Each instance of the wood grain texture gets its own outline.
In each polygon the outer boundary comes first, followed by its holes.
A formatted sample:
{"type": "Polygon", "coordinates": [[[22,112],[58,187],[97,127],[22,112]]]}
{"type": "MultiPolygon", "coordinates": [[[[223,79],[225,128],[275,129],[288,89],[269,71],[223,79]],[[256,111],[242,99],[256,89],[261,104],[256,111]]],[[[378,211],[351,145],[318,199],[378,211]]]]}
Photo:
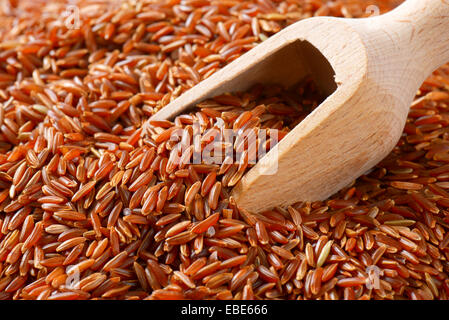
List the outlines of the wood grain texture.
{"type": "Polygon", "coordinates": [[[221,93],[244,90],[256,82],[276,81],[288,85],[300,80],[309,73],[318,74],[317,81],[322,90],[332,94],[313,112],[250,170],[233,190],[232,194],[240,205],[250,210],[258,211],[303,200],[309,201],[326,199],[374,166],[391,151],[399,139],[404,127],[409,107],[419,86],[432,71],[449,60],[449,0],[408,0],[394,11],[382,16],[365,19],[342,19],[326,17],[313,18],[298,22],[275,35],[184,94],[155,115],[154,119],[167,119],[185,111],[195,103],[221,93]],[[275,164],[278,169],[276,175],[265,175],[275,164]],[[333,68],[319,67],[326,64],[324,56],[333,68]]]}

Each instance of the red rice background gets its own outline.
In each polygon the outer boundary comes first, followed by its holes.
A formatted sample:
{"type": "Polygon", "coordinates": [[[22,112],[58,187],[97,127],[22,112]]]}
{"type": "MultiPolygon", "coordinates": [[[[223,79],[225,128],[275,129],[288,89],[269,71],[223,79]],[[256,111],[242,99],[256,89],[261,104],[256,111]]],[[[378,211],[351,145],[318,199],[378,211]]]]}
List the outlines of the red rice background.
{"type": "MultiPolygon", "coordinates": [[[[362,177],[326,202],[298,203],[288,208],[278,208],[258,214],[239,209],[221,185],[224,178],[214,176],[215,167],[196,165],[170,173],[167,169],[167,153],[171,147],[164,138],[174,123],[155,123],[149,132],[142,132],[142,124],[149,116],[186,90],[289,24],[314,15],[364,17],[366,5],[377,4],[383,12],[398,4],[388,1],[325,1],[317,0],[275,1],[220,1],[198,0],[168,1],[76,1],[81,21],[79,29],[67,29],[62,13],[68,8],[64,1],[8,1],[0,4],[0,299],[403,299],[447,299],[449,292],[449,232],[449,192],[449,134],[449,66],[440,67],[423,85],[411,109],[403,137],[393,152],[370,173],[362,177]],[[377,286],[371,289],[367,284],[369,266],[378,273],[377,286]]],[[[227,96],[215,99],[219,109],[215,106],[184,117],[185,121],[199,119],[210,125],[220,116],[231,125],[255,119],[258,127],[268,120],[259,114],[261,108],[242,116],[257,101],[276,118],[267,127],[289,127],[278,113],[286,108],[268,106],[291,101],[280,91],[261,101],[254,93],[238,98],[227,96]]]]}

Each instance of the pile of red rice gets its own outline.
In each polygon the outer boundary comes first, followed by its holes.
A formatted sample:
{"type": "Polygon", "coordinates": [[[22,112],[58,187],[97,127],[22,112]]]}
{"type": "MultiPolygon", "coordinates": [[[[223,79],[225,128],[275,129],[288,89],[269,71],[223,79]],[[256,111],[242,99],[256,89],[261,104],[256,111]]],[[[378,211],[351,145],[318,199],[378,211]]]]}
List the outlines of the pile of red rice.
{"type": "Polygon", "coordinates": [[[281,138],[319,104],[320,98],[308,80],[289,92],[277,87],[258,87],[237,95],[224,95],[202,103],[193,111],[172,121],[155,122],[144,132],[141,124],[171,100],[291,23],[315,15],[358,17],[369,15],[364,8],[375,3],[382,13],[396,5],[391,1],[252,0],[80,1],[7,0],[0,3],[0,299],[411,299],[447,299],[449,295],[449,192],[449,66],[443,66],[425,81],[412,107],[403,135],[395,150],[377,167],[325,202],[303,203],[256,214],[239,208],[228,193],[251,166],[247,161],[222,165],[176,162],[178,143],[183,144],[182,134],[177,142],[169,139],[177,130],[192,135],[194,122],[199,122],[206,145],[220,123],[230,129],[280,130],[281,138]]]}

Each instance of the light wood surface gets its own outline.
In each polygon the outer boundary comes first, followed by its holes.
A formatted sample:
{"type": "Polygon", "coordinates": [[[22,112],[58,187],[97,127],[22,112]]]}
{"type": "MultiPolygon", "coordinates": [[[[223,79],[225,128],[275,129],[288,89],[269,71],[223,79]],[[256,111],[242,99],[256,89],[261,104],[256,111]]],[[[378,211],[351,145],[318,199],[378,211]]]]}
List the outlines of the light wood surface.
{"type": "Polygon", "coordinates": [[[250,170],[232,192],[238,204],[249,210],[260,211],[279,205],[284,206],[299,201],[324,200],[348,184],[374,166],[392,150],[399,139],[404,127],[410,105],[420,85],[432,71],[449,61],[449,0],[410,0],[386,15],[364,19],[343,19],[327,17],[312,18],[295,23],[272,37],[185,93],[156,114],[152,119],[169,119],[188,110],[193,105],[207,98],[227,92],[243,91],[256,83],[278,83],[288,86],[294,84],[309,74],[313,75],[322,91],[329,95],[325,101],[250,170]],[[266,175],[273,165],[277,166],[277,174],[266,175]]]}

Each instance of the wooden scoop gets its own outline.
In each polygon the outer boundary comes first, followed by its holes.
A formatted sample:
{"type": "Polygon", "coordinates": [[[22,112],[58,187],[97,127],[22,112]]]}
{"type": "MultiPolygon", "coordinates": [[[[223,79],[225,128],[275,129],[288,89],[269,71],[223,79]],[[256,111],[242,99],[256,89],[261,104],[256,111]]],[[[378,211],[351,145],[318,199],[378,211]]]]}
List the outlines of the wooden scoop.
{"type": "Polygon", "coordinates": [[[300,201],[324,200],[359,177],[389,154],[401,136],[412,101],[422,82],[438,67],[449,61],[449,0],[408,0],[398,8],[384,15],[363,19],[345,19],[326,17],[312,18],[295,23],[270,38],[183,94],[152,117],[159,120],[172,118],[205,99],[228,92],[244,91],[257,83],[275,83],[290,87],[308,75],[312,75],[320,89],[329,97],[253,167],[233,189],[232,194],[239,205],[249,210],[259,211],[300,201]],[[271,171],[277,165],[277,173],[273,175],[263,174],[271,171]]]}

